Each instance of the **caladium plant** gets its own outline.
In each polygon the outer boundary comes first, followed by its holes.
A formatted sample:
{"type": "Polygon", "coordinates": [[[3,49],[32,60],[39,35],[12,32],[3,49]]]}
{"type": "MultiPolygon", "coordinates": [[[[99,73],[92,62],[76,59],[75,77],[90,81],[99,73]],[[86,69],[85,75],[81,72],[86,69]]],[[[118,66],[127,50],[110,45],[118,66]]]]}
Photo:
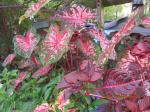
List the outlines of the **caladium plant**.
{"type": "Polygon", "coordinates": [[[25,36],[20,35],[16,35],[13,41],[14,41],[14,49],[16,53],[25,58],[30,58],[30,57],[32,53],[36,47],[36,46],[38,43],[40,39],[39,35],[34,34],[33,31],[34,33],[33,29],[30,29],[26,34],[25,36]]]}
{"type": "Polygon", "coordinates": [[[68,45],[71,37],[71,30],[69,29],[68,28],[63,31],[60,31],[60,27],[55,25],[52,25],[50,28],[49,32],[46,37],[43,41],[42,44],[43,44],[42,47],[39,52],[40,58],[43,64],[49,64],[56,63],[68,49],[68,45]]]}
{"type": "MultiPolygon", "coordinates": [[[[146,102],[142,96],[148,97],[149,89],[145,81],[149,79],[150,66],[149,62],[150,56],[150,48],[149,46],[150,42],[148,37],[141,38],[141,39],[137,41],[133,41],[133,45],[126,49],[127,55],[121,59],[116,60],[118,52],[115,52],[116,45],[122,40],[127,35],[130,35],[131,30],[138,24],[136,16],[138,16],[138,13],[132,15],[125,24],[121,30],[114,35],[111,40],[107,40],[104,34],[102,29],[100,29],[95,26],[88,26],[88,19],[92,20],[96,18],[96,13],[92,10],[80,5],[75,4],[60,11],[60,10],[53,16],[56,20],[58,24],[51,23],[50,27],[46,36],[42,38],[41,43],[38,35],[31,29],[27,32],[25,36],[20,35],[16,35],[14,39],[14,46],[15,54],[11,54],[4,62],[3,65],[7,65],[10,64],[17,54],[25,58],[22,65],[17,67],[22,71],[18,76],[15,81],[15,86],[19,86],[26,77],[26,75],[29,71],[33,75],[29,78],[35,80],[31,82],[33,85],[34,82],[41,83],[41,79],[44,83],[40,85],[44,85],[47,86],[44,88],[49,88],[44,94],[44,99],[48,99],[48,102],[55,106],[52,110],[60,109],[62,111],[85,111],[79,109],[77,105],[71,105],[71,108],[78,108],[71,110],[65,110],[65,106],[71,104],[71,101],[75,99],[75,102],[77,102],[76,97],[76,93],[82,95],[78,100],[79,102],[81,98],[86,99],[88,107],[92,102],[93,104],[94,97],[108,100],[111,102],[107,104],[99,106],[99,110],[105,111],[109,107],[108,111],[116,109],[115,111],[124,112],[124,108],[129,111],[138,112],[139,110],[144,111],[144,109],[147,109],[146,104],[140,102],[141,99],[146,102]],[[115,62],[118,66],[108,67],[108,65],[113,64],[109,62],[104,63],[108,58],[112,59],[120,62],[115,62]],[[62,74],[58,74],[58,79],[54,78],[57,75],[52,74],[54,69],[58,72],[62,71],[62,74]],[[54,94],[58,95],[57,99],[53,96],[49,95],[54,94]],[[139,94],[139,89],[144,94],[142,95],[139,94]],[[85,95],[89,96],[88,98],[82,97],[85,95]],[[135,103],[139,101],[138,107],[135,103]],[[51,100],[55,100],[52,104],[51,100]],[[55,83],[60,81],[58,84],[55,83]],[[60,77],[63,79],[61,81],[60,77]],[[57,89],[55,86],[57,85],[57,89]]],[[[51,0],[41,0],[37,3],[32,5],[21,18],[32,16],[41,8],[51,0]]],[[[41,112],[48,111],[49,106],[47,103],[43,104],[40,102],[41,105],[36,107],[35,112],[41,112]]],[[[143,24],[149,24],[149,17],[142,20],[143,24]]]]}

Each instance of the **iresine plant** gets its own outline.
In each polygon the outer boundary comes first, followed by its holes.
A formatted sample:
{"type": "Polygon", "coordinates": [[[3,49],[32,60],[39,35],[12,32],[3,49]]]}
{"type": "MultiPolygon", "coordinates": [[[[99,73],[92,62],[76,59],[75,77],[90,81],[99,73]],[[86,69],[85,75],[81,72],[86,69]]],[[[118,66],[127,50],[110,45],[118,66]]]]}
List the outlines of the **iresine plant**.
{"type": "MultiPolygon", "coordinates": [[[[107,39],[104,34],[103,29],[96,27],[95,22],[97,17],[97,13],[93,10],[77,4],[74,4],[70,6],[57,11],[51,18],[52,23],[50,23],[50,26],[45,37],[42,36],[36,32],[34,28],[29,28],[25,35],[16,35],[13,40],[14,44],[14,53],[10,54],[3,62],[3,66],[7,66],[9,64],[14,60],[17,55],[23,58],[18,66],[20,72],[15,82],[14,87],[16,88],[26,79],[26,75],[30,74],[31,78],[38,80],[42,77],[46,77],[49,76],[52,70],[55,69],[59,71],[59,69],[63,69],[65,74],[61,80],[57,85],[58,92],[60,91],[59,95],[53,102],[49,102],[51,99],[35,108],[34,112],[46,112],[49,110],[56,112],[59,111],[65,112],[70,112],[83,111],[76,105],[72,105],[67,110],[65,107],[73,102],[80,101],[80,99],[76,96],[85,96],[91,99],[90,101],[103,101],[103,99],[108,100],[108,102],[103,104],[103,103],[96,107],[98,111],[106,112],[110,112],[114,111],[119,112],[130,112],[128,111],[137,112],[143,112],[148,109],[150,105],[149,79],[150,77],[150,37],[141,37],[137,39],[130,38],[128,42],[125,37],[129,36],[131,31],[138,25],[150,25],[150,17],[143,17],[139,16],[142,8],[140,7],[135,10],[129,17],[128,20],[120,30],[113,36],[111,40],[107,39]],[[122,50],[122,56],[119,50],[124,44],[124,48],[122,50]],[[113,62],[115,62],[114,66],[110,67],[113,62]],[[93,21],[94,22],[89,24],[89,21],[93,21]],[[33,70],[25,69],[27,67],[33,70]],[[57,109],[55,108],[57,104],[57,109]]],[[[31,5],[20,19],[20,23],[26,18],[33,16],[43,7],[51,0],[40,0],[39,2],[31,5]]]]}

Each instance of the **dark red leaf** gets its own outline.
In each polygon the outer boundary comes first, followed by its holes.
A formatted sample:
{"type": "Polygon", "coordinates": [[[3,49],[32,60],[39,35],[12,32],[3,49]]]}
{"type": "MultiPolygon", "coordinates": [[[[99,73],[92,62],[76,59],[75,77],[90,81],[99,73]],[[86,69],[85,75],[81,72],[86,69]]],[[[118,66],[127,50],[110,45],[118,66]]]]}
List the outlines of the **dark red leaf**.
{"type": "Polygon", "coordinates": [[[100,90],[104,91],[104,92],[108,98],[113,99],[121,99],[131,96],[136,90],[142,80],[141,79],[137,80],[136,81],[136,76],[134,76],[130,74],[129,74],[124,71],[113,69],[111,70],[107,70],[109,71],[105,74],[104,83],[104,87],[100,90]]]}

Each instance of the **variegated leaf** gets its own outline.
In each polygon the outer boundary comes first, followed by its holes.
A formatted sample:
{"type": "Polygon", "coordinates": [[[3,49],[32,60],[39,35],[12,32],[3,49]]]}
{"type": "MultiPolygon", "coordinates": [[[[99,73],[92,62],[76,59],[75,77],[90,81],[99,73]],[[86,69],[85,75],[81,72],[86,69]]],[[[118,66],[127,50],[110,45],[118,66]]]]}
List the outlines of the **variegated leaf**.
{"type": "Polygon", "coordinates": [[[96,16],[95,12],[94,14],[90,9],[83,7],[85,6],[81,6],[74,4],[76,5],[74,5],[71,7],[64,9],[64,11],[59,11],[61,12],[56,13],[55,18],[59,18],[59,19],[69,23],[75,27],[80,26],[86,25],[85,24],[88,19],[91,19],[96,17],[96,16]]]}
{"type": "Polygon", "coordinates": [[[36,47],[36,46],[38,43],[40,39],[40,37],[39,36],[34,34],[32,29],[30,29],[26,34],[25,36],[20,35],[16,35],[13,41],[14,41],[14,49],[16,53],[25,58],[30,58],[31,55],[33,51],[36,47]]]}
{"type": "Polygon", "coordinates": [[[50,32],[48,33],[46,37],[43,41],[43,43],[42,41],[43,45],[40,51],[39,52],[40,58],[42,63],[47,65],[48,64],[56,63],[63,55],[64,53],[68,51],[68,46],[71,36],[71,30],[66,28],[64,31],[60,31],[59,27],[55,25],[56,26],[51,26],[50,28],[50,32]]]}

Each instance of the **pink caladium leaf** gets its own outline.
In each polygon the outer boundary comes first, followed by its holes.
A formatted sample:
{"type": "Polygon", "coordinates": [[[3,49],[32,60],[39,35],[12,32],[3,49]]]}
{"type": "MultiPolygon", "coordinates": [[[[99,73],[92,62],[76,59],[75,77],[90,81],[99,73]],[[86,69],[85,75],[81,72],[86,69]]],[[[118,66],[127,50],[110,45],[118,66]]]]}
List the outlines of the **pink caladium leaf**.
{"type": "Polygon", "coordinates": [[[19,87],[18,86],[22,81],[24,81],[25,77],[26,79],[27,73],[28,72],[20,72],[18,76],[15,80],[14,83],[15,83],[15,87],[19,87]]]}
{"type": "Polygon", "coordinates": [[[50,0],[40,0],[36,3],[33,3],[26,11],[24,15],[19,18],[19,23],[20,23],[26,18],[34,16],[39,10],[47,4],[50,0]]]}
{"type": "Polygon", "coordinates": [[[49,72],[51,70],[52,66],[51,65],[47,65],[47,66],[42,67],[39,69],[34,73],[33,73],[32,77],[35,78],[39,78],[37,77],[43,76],[49,72]]]}
{"type": "Polygon", "coordinates": [[[12,62],[15,58],[16,57],[16,53],[12,53],[14,54],[9,54],[6,58],[2,64],[3,66],[7,66],[7,65],[12,63],[12,62]]]}
{"type": "Polygon", "coordinates": [[[14,49],[16,53],[25,58],[30,58],[31,55],[33,51],[36,47],[36,46],[38,43],[40,39],[39,36],[34,34],[32,29],[30,29],[26,34],[25,36],[20,35],[16,35],[13,41],[14,41],[14,49]]]}
{"type": "Polygon", "coordinates": [[[34,112],[48,112],[49,108],[49,107],[48,103],[44,103],[42,104],[37,106],[34,110],[34,112]]]}
{"type": "Polygon", "coordinates": [[[69,23],[75,27],[80,26],[86,25],[85,24],[88,19],[91,19],[97,17],[95,16],[97,15],[90,10],[91,9],[86,8],[83,6],[79,6],[75,4],[76,5],[74,5],[71,7],[64,9],[64,11],[59,11],[61,12],[56,13],[55,18],[59,18],[59,19],[69,23]]]}
{"type": "Polygon", "coordinates": [[[62,57],[64,53],[68,51],[69,46],[68,45],[70,41],[71,35],[71,30],[67,28],[63,31],[60,31],[59,27],[55,25],[56,26],[51,26],[50,28],[50,32],[48,33],[46,37],[43,41],[43,45],[40,51],[39,50],[39,55],[42,63],[46,65],[49,64],[55,63],[62,57]]]}

